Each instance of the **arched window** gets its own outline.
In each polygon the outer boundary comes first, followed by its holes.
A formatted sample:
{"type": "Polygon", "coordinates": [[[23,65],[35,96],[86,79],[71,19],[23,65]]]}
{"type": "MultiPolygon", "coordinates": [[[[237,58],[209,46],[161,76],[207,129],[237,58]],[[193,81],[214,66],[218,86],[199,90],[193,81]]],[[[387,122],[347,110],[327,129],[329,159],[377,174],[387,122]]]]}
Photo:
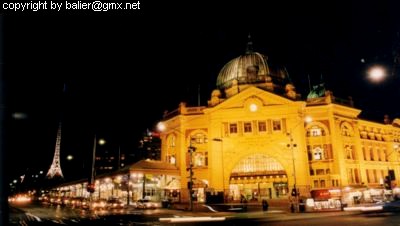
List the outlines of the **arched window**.
{"type": "Polygon", "coordinates": [[[167,140],[167,146],[170,147],[175,147],[176,145],[176,136],[174,135],[170,135],[167,140]]]}
{"type": "Polygon", "coordinates": [[[349,122],[344,122],[343,124],[342,122],[341,128],[341,132],[342,136],[346,136],[350,137],[354,136],[354,131],[351,125],[352,124],[347,123],[349,122]]]}
{"type": "Polygon", "coordinates": [[[234,173],[245,173],[256,172],[275,171],[283,171],[284,169],[282,165],[279,162],[272,158],[261,154],[254,154],[242,160],[236,165],[232,171],[234,173]]]}
{"type": "Polygon", "coordinates": [[[175,165],[176,163],[176,159],[174,155],[173,155],[169,157],[171,158],[170,159],[169,163],[175,165]]]}
{"type": "Polygon", "coordinates": [[[194,134],[191,138],[191,140],[193,143],[200,144],[208,143],[208,139],[206,135],[202,133],[198,133],[194,134]]]}
{"type": "Polygon", "coordinates": [[[318,146],[313,149],[313,154],[314,160],[323,160],[325,158],[324,155],[324,150],[320,147],[318,146]]]}

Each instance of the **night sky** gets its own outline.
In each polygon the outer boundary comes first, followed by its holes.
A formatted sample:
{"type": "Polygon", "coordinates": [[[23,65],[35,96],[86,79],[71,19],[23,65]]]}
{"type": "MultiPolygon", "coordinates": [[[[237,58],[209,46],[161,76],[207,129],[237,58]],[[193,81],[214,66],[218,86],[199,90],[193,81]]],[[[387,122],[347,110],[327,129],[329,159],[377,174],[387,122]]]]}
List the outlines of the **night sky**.
{"type": "Polygon", "coordinates": [[[76,166],[83,165],[91,151],[94,133],[105,138],[111,143],[120,145],[123,152],[133,152],[137,146],[140,136],[147,128],[151,130],[162,117],[164,110],[174,110],[182,100],[197,106],[198,89],[200,85],[201,104],[205,106],[215,85],[219,70],[230,60],[244,53],[250,32],[254,50],[268,56],[271,63],[285,65],[297,89],[305,99],[309,90],[308,75],[313,85],[319,83],[322,79],[335,96],[345,98],[352,96],[356,106],[363,110],[361,117],[374,121],[382,121],[384,114],[389,114],[391,118],[400,117],[399,97],[400,71],[395,70],[394,54],[400,51],[400,4],[395,1],[315,1],[285,1],[254,3],[250,1],[240,1],[235,5],[214,5],[204,2],[180,4],[174,2],[156,3],[148,1],[141,1],[141,10],[133,12],[99,12],[75,11],[24,13],[5,13],[3,26],[4,48],[4,69],[3,84],[5,88],[6,112],[6,131],[5,160],[9,180],[22,175],[27,169],[48,170],[53,158],[58,121],[63,121],[63,133],[61,151],[61,164],[65,178],[73,178],[81,174],[76,166]],[[388,66],[390,76],[383,83],[373,84],[366,79],[366,69],[375,62],[388,66]],[[12,118],[14,112],[24,113],[26,118],[12,118]],[[68,154],[76,156],[72,161],[65,161],[68,154]]]}

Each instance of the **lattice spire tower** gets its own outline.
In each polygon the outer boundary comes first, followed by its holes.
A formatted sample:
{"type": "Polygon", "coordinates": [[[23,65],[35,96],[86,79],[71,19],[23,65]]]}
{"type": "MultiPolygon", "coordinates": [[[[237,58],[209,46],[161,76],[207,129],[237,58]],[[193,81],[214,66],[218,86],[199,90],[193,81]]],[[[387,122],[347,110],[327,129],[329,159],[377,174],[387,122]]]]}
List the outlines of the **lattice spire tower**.
{"type": "Polygon", "coordinates": [[[61,123],[60,121],[57,134],[55,150],[53,161],[47,174],[46,177],[50,179],[57,177],[65,178],[64,177],[61,169],[60,160],[60,153],[61,135],[61,123]]]}

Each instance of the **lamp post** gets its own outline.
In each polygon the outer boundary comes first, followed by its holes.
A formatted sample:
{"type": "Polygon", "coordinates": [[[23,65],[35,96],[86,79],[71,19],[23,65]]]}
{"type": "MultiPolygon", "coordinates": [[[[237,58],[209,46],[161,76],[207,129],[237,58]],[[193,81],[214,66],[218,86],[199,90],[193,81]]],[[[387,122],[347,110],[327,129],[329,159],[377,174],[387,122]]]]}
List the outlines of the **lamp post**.
{"type": "Polygon", "coordinates": [[[189,171],[189,180],[188,184],[189,194],[189,199],[190,211],[193,211],[193,180],[196,178],[193,178],[193,152],[195,152],[196,148],[192,146],[192,143],[190,139],[190,145],[188,149],[189,155],[189,166],[187,170],[189,171]]]}
{"type": "Polygon", "coordinates": [[[293,186],[291,193],[291,195],[295,197],[294,204],[293,208],[292,209],[293,212],[298,212],[299,208],[299,193],[297,185],[296,168],[295,159],[294,148],[298,146],[296,145],[298,144],[294,143],[293,136],[293,130],[303,123],[308,123],[312,122],[312,118],[309,116],[308,116],[304,118],[304,122],[303,120],[296,124],[290,131],[287,135],[288,135],[289,139],[289,144],[287,144],[287,147],[290,148],[292,156],[293,173],[293,177],[294,181],[293,186]]]}
{"type": "Polygon", "coordinates": [[[298,191],[296,187],[297,181],[296,176],[295,159],[294,151],[294,147],[297,147],[297,144],[293,143],[293,140],[292,131],[290,131],[289,134],[288,133],[290,143],[287,145],[291,150],[292,158],[293,172],[294,180],[293,187],[291,193],[291,195],[295,197],[295,200],[294,209],[291,210],[293,211],[298,212],[298,191]]]}
{"type": "Polygon", "coordinates": [[[222,171],[222,188],[224,199],[224,203],[225,201],[225,185],[224,168],[224,158],[223,151],[224,153],[223,146],[223,139],[221,138],[213,138],[212,140],[217,142],[221,142],[221,153],[222,165],[221,163],[222,171]]]}

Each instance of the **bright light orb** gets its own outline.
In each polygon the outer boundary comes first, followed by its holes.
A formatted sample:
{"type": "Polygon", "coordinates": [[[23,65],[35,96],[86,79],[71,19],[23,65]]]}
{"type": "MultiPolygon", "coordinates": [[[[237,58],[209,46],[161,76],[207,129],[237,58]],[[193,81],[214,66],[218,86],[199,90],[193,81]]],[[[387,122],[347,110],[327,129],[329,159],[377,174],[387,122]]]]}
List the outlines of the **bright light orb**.
{"type": "Polygon", "coordinates": [[[386,78],[387,74],[385,68],[384,68],[381,66],[372,66],[368,71],[368,78],[373,82],[380,82],[386,78]]]}
{"type": "Polygon", "coordinates": [[[103,139],[99,139],[98,143],[101,145],[103,145],[107,142],[103,139]]]}
{"type": "Polygon", "coordinates": [[[74,157],[72,155],[68,155],[67,158],[67,160],[72,160],[74,157]]]}
{"type": "Polygon", "coordinates": [[[161,132],[165,131],[166,130],[166,126],[163,122],[159,122],[157,125],[157,130],[161,132]]]}
{"type": "Polygon", "coordinates": [[[22,112],[14,112],[12,115],[13,118],[18,120],[25,119],[27,118],[27,114],[22,112]]]}

